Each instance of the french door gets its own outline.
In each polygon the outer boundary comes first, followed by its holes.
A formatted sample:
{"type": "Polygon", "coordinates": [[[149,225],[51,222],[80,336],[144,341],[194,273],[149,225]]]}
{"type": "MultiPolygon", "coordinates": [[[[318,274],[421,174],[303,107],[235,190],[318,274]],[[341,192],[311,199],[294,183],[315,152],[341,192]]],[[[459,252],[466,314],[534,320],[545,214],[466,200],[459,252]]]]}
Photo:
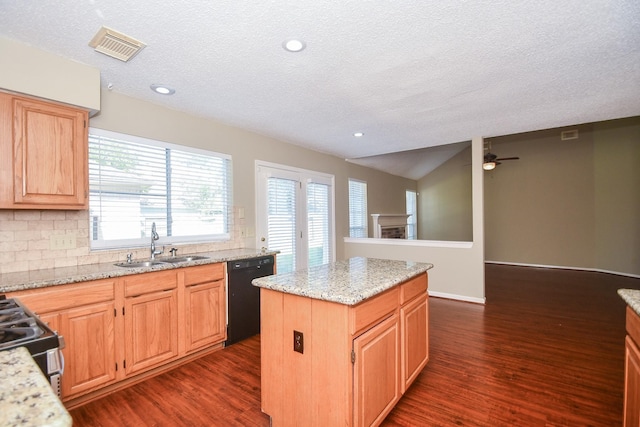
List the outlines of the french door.
{"type": "Polygon", "coordinates": [[[278,274],[335,261],[334,214],[334,178],[330,175],[268,163],[256,161],[257,223],[257,246],[279,251],[276,257],[278,274]]]}

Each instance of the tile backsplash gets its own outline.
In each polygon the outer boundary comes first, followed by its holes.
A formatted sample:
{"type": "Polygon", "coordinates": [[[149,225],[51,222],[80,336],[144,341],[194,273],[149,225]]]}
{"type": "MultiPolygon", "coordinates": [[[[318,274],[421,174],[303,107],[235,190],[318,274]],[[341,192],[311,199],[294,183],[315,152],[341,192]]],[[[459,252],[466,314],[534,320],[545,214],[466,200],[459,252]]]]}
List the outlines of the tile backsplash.
{"type": "MultiPolygon", "coordinates": [[[[16,210],[0,210],[0,274],[32,270],[100,263],[124,261],[127,253],[133,253],[133,259],[145,259],[149,257],[149,247],[91,251],[89,247],[89,211],[16,210]]],[[[187,254],[243,248],[239,230],[233,229],[231,241],[194,244],[190,245],[185,244],[173,245],[179,249],[179,253],[187,254]]],[[[239,221],[233,221],[236,225],[239,221]]]]}

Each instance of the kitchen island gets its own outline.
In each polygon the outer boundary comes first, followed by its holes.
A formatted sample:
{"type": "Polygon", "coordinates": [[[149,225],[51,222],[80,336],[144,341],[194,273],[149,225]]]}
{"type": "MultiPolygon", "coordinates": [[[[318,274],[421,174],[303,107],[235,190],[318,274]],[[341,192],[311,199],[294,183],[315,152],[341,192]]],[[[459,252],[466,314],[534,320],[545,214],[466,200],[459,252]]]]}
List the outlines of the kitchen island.
{"type": "Polygon", "coordinates": [[[262,410],[271,417],[272,426],[360,426],[379,425],[428,362],[428,315],[427,272],[433,264],[363,258],[359,257],[302,270],[255,279],[252,284],[261,288],[261,374],[262,410]]]}
{"type": "Polygon", "coordinates": [[[625,328],[627,333],[625,340],[625,368],[623,427],[640,425],[640,290],[630,289],[619,289],[618,294],[627,303],[625,328]]]}

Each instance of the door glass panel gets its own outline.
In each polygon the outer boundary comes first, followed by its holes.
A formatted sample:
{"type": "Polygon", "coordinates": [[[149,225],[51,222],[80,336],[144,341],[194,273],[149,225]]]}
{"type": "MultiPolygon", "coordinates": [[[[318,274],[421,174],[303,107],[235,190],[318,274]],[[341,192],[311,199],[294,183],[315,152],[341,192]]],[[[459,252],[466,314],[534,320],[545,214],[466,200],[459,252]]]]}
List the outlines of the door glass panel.
{"type": "Polygon", "coordinates": [[[308,267],[324,264],[331,260],[330,246],[330,220],[329,222],[330,189],[329,185],[311,182],[307,186],[307,223],[308,245],[308,267]]]}
{"type": "Polygon", "coordinates": [[[278,273],[292,272],[295,268],[296,234],[296,187],[298,182],[293,180],[271,177],[269,177],[267,183],[267,225],[269,249],[280,251],[276,256],[278,273]]]}

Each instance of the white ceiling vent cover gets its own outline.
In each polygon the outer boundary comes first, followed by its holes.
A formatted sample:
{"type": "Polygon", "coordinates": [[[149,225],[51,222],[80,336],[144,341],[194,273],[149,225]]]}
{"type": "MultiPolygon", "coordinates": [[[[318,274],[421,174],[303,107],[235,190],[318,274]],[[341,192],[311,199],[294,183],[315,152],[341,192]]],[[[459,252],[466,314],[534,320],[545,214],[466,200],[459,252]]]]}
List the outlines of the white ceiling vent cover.
{"type": "Polygon", "coordinates": [[[89,44],[89,46],[93,47],[96,51],[120,60],[126,62],[133,58],[136,54],[147,45],[142,42],[137,40],[124,34],[103,26],[95,35],[89,44]]]}

